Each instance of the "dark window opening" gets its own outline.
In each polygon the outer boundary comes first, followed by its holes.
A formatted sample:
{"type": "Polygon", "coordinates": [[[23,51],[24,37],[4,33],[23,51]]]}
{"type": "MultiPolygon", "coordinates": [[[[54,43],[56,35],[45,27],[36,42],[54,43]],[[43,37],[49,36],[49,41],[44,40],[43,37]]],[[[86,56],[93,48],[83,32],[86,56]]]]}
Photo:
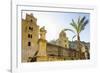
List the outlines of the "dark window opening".
{"type": "Polygon", "coordinates": [[[29,30],[33,31],[33,28],[31,27],[29,27],[29,30]]]}
{"type": "Polygon", "coordinates": [[[31,23],[33,21],[31,18],[31,23]]]}
{"type": "Polygon", "coordinates": [[[31,37],[32,39],[32,35],[31,33],[31,37]]]}
{"type": "Polygon", "coordinates": [[[31,42],[28,42],[28,46],[31,46],[31,42]]]}
{"type": "Polygon", "coordinates": [[[28,38],[32,38],[32,34],[28,34],[28,38]]]}
{"type": "Polygon", "coordinates": [[[67,45],[64,46],[67,47],[67,45]]]}

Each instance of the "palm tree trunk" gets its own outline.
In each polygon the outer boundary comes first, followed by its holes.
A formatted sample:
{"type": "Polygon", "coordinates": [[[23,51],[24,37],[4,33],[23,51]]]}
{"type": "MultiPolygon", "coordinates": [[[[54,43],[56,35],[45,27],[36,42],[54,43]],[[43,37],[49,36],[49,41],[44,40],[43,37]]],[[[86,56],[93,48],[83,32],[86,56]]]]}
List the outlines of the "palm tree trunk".
{"type": "Polygon", "coordinates": [[[77,37],[77,50],[79,53],[80,54],[78,55],[80,60],[81,56],[80,51],[81,53],[80,44],[80,37],[78,32],[77,37]]]}
{"type": "Polygon", "coordinates": [[[80,38],[79,34],[77,34],[77,49],[79,50],[80,38]]]}

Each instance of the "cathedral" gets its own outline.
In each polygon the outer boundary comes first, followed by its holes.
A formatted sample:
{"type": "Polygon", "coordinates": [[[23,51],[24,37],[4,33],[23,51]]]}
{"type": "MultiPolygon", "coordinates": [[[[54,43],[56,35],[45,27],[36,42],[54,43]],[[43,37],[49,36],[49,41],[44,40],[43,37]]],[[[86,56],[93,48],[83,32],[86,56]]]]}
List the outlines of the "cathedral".
{"type": "MultiPolygon", "coordinates": [[[[22,42],[21,57],[21,61],[24,62],[33,62],[48,61],[56,61],[71,60],[78,60],[79,58],[79,51],[78,51],[74,49],[69,47],[69,42],[68,38],[66,34],[63,30],[57,35],[59,35],[59,39],[58,37],[55,44],[54,44],[50,42],[49,43],[46,39],[46,33],[47,33],[49,32],[45,29],[44,25],[43,27],[39,27],[37,24],[37,19],[32,15],[34,14],[26,14],[26,18],[21,20],[23,21],[21,22],[22,26],[22,42]]],[[[85,52],[86,54],[86,50],[82,55],[82,59],[86,59],[85,52]]]]}

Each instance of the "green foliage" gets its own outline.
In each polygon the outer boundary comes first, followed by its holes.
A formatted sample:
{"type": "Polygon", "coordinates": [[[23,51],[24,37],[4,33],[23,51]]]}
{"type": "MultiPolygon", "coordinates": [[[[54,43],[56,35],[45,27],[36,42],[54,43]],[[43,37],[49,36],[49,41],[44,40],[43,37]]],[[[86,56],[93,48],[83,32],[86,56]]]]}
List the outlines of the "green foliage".
{"type": "Polygon", "coordinates": [[[89,20],[85,18],[87,17],[83,16],[85,17],[80,17],[80,15],[77,22],[73,21],[75,20],[73,18],[72,21],[70,24],[73,28],[75,30],[69,29],[64,29],[64,31],[70,31],[74,33],[75,33],[75,34],[72,39],[79,35],[81,31],[83,31],[84,30],[86,25],[88,24],[89,20]]]}

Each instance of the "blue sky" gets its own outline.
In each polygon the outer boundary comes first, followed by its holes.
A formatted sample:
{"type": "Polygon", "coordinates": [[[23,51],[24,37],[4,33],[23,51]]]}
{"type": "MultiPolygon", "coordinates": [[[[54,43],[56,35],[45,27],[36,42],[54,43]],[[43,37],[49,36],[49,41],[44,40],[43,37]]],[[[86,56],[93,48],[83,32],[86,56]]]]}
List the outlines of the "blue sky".
{"type": "MultiPolygon", "coordinates": [[[[79,16],[81,17],[86,16],[86,19],[90,19],[90,14],[88,13],[82,13],[76,12],[78,13],[72,12],[74,13],[70,12],[50,12],[36,11],[23,11],[22,16],[22,18],[25,18],[26,14],[26,13],[31,14],[31,12],[34,16],[35,17],[37,18],[37,25],[41,26],[39,27],[45,26],[46,31],[47,29],[46,39],[49,41],[58,39],[60,31],[65,28],[68,28],[73,29],[71,25],[70,24],[73,18],[76,22],[79,16]]],[[[88,23],[85,28],[85,30],[84,30],[80,33],[80,37],[81,41],[89,42],[90,40],[90,24],[88,23]]],[[[71,39],[72,41],[72,38],[74,34],[72,32],[68,31],[66,31],[66,34],[70,41],[71,39]]],[[[76,40],[76,39],[77,38],[73,39],[76,40]]]]}

